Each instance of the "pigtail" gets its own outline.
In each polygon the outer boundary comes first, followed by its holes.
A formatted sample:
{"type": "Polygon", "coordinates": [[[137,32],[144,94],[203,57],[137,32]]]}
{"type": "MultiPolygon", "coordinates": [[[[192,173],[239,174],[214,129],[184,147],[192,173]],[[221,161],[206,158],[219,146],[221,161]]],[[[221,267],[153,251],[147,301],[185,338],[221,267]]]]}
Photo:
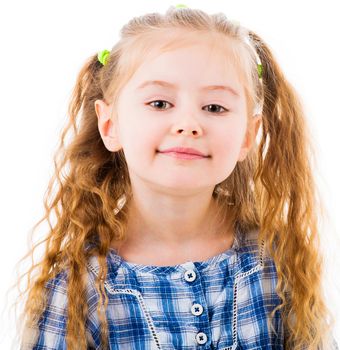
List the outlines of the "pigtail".
{"type": "MultiPolygon", "coordinates": [[[[97,125],[97,118],[95,114],[94,103],[97,99],[103,99],[103,94],[100,83],[103,66],[95,55],[88,60],[80,71],[76,81],[69,105],[68,112],[70,119],[61,138],[63,143],[66,131],[72,126],[75,134],[74,140],[66,150],[66,157],[74,166],[69,175],[69,185],[73,184],[75,189],[72,197],[71,193],[69,200],[73,205],[71,217],[75,223],[73,232],[68,236],[68,244],[62,249],[68,260],[67,270],[69,274],[67,289],[68,304],[67,325],[67,348],[74,349],[86,349],[88,344],[85,326],[88,314],[87,293],[86,289],[88,274],[87,268],[88,258],[95,253],[96,247],[100,268],[95,284],[99,297],[97,308],[99,320],[102,325],[101,332],[101,345],[104,350],[108,345],[108,325],[102,306],[106,309],[108,301],[103,284],[107,274],[107,267],[105,259],[110,245],[110,237],[105,230],[101,231],[96,229],[102,219],[93,207],[100,208],[100,199],[96,192],[96,188],[92,185],[98,185],[103,179],[103,171],[95,171],[95,166],[90,164],[89,160],[93,157],[107,164],[111,162],[111,153],[107,151],[102,143],[98,142],[100,137],[97,125]],[[93,252],[89,248],[86,252],[87,243],[95,243],[93,252]],[[76,175],[88,173],[89,181],[82,176],[76,175]],[[86,203],[86,207],[81,204],[86,203]],[[98,240],[98,230],[100,234],[98,240]]],[[[111,212],[115,208],[109,207],[111,212]]]]}
{"type": "Polygon", "coordinates": [[[38,322],[46,307],[50,292],[49,287],[59,274],[67,283],[67,305],[65,311],[67,349],[86,349],[88,344],[87,340],[89,335],[86,331],[86,321],[88,314],[87,280],[88,276],[87,263],[90,256],[97,254],[100,268],[95,284],[99,297],[97,308],[99,319],[101,323],[101,345],[104,350],[108,345],[107,321],[102,306],[106,307],[108,302],[104,287],[104,282],[107,272],[106,257],[112,237],[113,226],[116,225],[116,219],[111,217],[116,203],[107,201],[112,195],[108,180],[116,177],[108,175],[108,169],[114,170],[111,154],[102,144],[98,129],[94,106],[94,101],[103,97],[100,81],[102,65],[94,54],[85,64],[79,73],[69,102],[68,113],[69,119],[61,134],[60,144],[54,156],[55,172],[49,183],[44,199],[45,215],[33,228],[32,233],[43,220],[47,220],[50,227],[49,233],[45,239],[34,246],[18,263],[32,255],[39,244],[46,243],[46,248],[42,260],[31,267],[18,281],[28,275],[28,284],[26,289],[20,293],[17,303],[27,293],[27,301],[20,320],[22,350],[31,349],[37,338],[38,322]],[[102,205],[100,184],[104,189],[110,193],[102,205]],[[49,217],[53,211],[58,220],[53,228],[49,217]],[[73,131],[72,141],[65,147],[65,141],[70,131],[73,131]],[[40,271],[37,279],[33,280],[31,276],[35,269],[40,271]],[[55,192],[55,185],[59,188],[55,192]]]}
{"type": "Polygon", "coordinates": [[[275,261],[278,272],[278,280],[277,291],[284,303],[276,309],[287,307],[288,313],[283,315],[284,323],[289,326],[285,331],[288,336],[287,345],[289,349],[298,349],[305,344],[315,346],[320,343],[328,328],[326,317],[329,312],[323,300],[321,287],[322,267],[322,258],[318,249],[320,245],[317,224],[315,189],[310,162],[313,151],[310,133],[307,127],[302,106],[297,93],[284,76],[268,47],[254,32],[249,33],[264,68],[262,77],[264,92],[263,119],[263,134],[259,148],[258,167],[255,177],[257,197],[260,208],[260,223],[261,228],[260,239],[265,238],[269,246],[269,250],[275,261]]]}

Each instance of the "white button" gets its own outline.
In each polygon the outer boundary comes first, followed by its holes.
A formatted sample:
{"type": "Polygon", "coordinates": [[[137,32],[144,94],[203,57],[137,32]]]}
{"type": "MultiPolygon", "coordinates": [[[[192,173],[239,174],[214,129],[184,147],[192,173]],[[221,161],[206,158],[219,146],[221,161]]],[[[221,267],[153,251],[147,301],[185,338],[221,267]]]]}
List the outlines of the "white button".
{"type": "Polygon", "coordinates": [[[207,337],[205,333],[204,332],[200,332],[196,334],[196,340],[198,344],[205,344],[207,341],[207,337]]]}
{"type": "Polygon", "coordinates": [[[192,314],[198,316],[202,314],[203,313],[203,309],[202,305],[201,305],[197,303],[195,304],[191,307],[191,310],[192,314]]]}
{"type": "Polygon", "coordinates": [[[191,282],[195,280],[196,279],[196,275],[195,271],[190,269],[191,270],[187,270],[184,275],[185,280],[189,282],[191,282]]]}

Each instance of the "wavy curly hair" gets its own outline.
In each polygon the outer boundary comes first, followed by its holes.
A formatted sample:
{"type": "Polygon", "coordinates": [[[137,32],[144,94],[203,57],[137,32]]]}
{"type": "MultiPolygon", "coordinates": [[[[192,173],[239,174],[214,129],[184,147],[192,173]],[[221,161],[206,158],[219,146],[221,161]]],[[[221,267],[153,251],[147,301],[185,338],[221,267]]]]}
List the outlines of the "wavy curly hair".
{"type": "Polygon", "coordinates": [[[322,211],[311,169],[313,151],[311,138],[298,94],[287,80],[268,46],[259,35],[230,20],[222,13],[209,15],[201,10],[188,8],[175,10],[172,6],[165,14],[151,13],[131,19],[121,30],[121,38],[113,47],[104,66],[98,61],[97,54],[91,56],[80,71],[68,107],[69,120],[62,132],[59,146],[54,156],[55,172],[48,185],[44,198],[45,214],[34,226],[31,233],[45,220],[49,223],[49,231],[44,239],[34,245],[19,262],[31,257],[32,262],[29,268],[19,279],[27,278],[26,288],[20,292],[18,303],[25,298],[24,308],[20,318],[22,345],[26,343],[46,306],[47,294],[46,283],[66,268],[68,272],[67,349],[86,349],[85,322],[88,311],[85,294],[86,288],[87,261],[92,256],[97,256],[100,267],[96,288],[100,297],[97,310],[101,325],[101,337],[104,350],[108,345],[108,332],[105,314],[108,301],[104,286],[107,270],[105,258],[112,244],[124,240],[128,219],[128,209],[132,193],[127,164],[122,150],[111,152],[105,147],[99,132],[94,102],[98,99],[115,104],[123,87],[142,62],[156,52],[160,52],[187,45],[201,34],[208,34],[215,44],[231,52],[243,80],[248,106],[248,119],[252,116],[251,110],[260,104],[262,108],[262,125],[259,143],[254,145],[244,161],[238,162],[230,176],[216,186],[212,196],[218,200],[220,211],[245,230],[259,229],[259,244],[263,239],[277,269],[278,281],[276,290],[282,302],[270,315],[281,309],[285,332],[285,349],[327,349],[334,319],[326,304],[322,287],[324,264],[320,249],[320,239],[317,214],[322,211]],[[33,262],[34,250],[44,243],[44,251],[39,262],[33,262]],[[262,80],[258,75],[258,57],[263,65],[262,80]],[[89,250],[84,249],[88,243],[94,243],[89,250]],[[64,143],[69,132],[69,142],[64,143]],[[54,224],[50,219],[54,212],[54,224]]]}

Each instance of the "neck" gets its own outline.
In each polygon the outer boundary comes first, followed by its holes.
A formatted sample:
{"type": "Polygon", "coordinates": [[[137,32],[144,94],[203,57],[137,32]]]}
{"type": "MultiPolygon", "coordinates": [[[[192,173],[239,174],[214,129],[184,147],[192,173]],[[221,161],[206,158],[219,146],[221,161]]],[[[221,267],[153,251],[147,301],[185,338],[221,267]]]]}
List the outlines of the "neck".
{"type": "Polygon", "coordinates": [[[135,247],[135,249],[143,247],[152,247],[156,248],[165,247],[172,247],[175,249],[184,249],[198,244],[203,245],[208,243],[222,241],[232,236],[230,221],[222,220],[217,204],[211,193],[202,193],[194,197],[189,198],[178,198],[175,200],[164,197],[157,201],[147,201],[142,195],[143,201],[138,195],[133,197],[129,203],[128,218],[128,225],[126,231],[126,236],[124,242],[124,246],[135,247]]]}

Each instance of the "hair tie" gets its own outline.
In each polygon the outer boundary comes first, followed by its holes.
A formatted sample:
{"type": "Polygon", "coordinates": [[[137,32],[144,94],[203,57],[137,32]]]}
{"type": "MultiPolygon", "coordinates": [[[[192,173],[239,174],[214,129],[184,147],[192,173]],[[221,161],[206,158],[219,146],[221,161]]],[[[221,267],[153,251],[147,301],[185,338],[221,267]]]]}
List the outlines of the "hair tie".
{"type": "Polygon", "coordinates": [[[109,51],[105,49],[99,52],[98,53],[97,57],[99,61],[100,63],[101,61],[102,65],[105,65],[107,63],[110,52],[111,51],[109,51]]]}
{"type": "Polygon", "coordinates": [[[262,77],[263,69],[262,64],[257,64],[257,67],[259,79],[263,78],[262,77]]]}
{"type": "Polygon", "coordinates": [[[187,8],[189,7],[183,4],[178,4],[174,6],[176,7],[174,8],[187,8]]]}

